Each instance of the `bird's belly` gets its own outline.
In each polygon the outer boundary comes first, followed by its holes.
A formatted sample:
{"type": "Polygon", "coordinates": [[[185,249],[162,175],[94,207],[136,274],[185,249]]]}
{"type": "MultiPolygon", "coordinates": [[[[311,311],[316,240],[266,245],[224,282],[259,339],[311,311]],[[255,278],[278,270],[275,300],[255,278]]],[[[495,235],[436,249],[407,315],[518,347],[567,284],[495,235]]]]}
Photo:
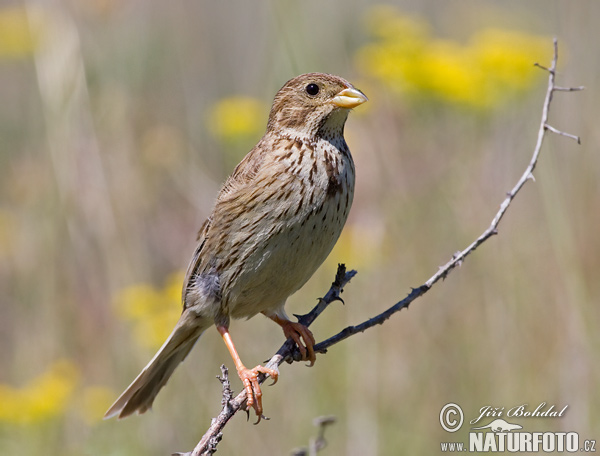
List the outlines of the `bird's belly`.
{"type": "Polygon", "coordinates": [[[287,297],[303,286],[328,256],[340,235],[350,209],[352,196],[351,189],[342,189],[335,195],[327,196],[322,203],[306,212],[304,216],[294,217],[281,224],[266,242],[256,243],[254,249],[247,258],[246,267],[231,283],[225,297],[230,316],[234,318],[248,318],[260,312],[274,311],[283,305],[287,297]]]}

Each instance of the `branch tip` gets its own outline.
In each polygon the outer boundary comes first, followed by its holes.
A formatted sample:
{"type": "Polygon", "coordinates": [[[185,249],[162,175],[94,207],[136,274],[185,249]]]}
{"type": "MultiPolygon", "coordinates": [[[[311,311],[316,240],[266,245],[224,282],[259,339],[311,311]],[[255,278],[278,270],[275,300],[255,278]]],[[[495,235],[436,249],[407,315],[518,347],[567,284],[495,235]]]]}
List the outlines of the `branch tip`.
{"type": "Polygon", "coordinates": [[[581,91],[585,90],[585,86],[569,87],[565,87],[555,86],[552,90],[556,92],[568,92],[581,91]]]}
{"type": "Polygon", "coordinates": [[[555,71],[552,69],[542,65],[536,62],[534,65],[535,66],[543,70],[548,72],[553,75],[555,74],[555,71]]]}
{"type": "Polygon", "coordinates": [[[551,131],[551,132],[559,135],[564,136],[576,141],[578,144],[582,144],[581,143],[580,137],[557,129],[546,123],[545,122],[544,127],[545,129],[551,131]]]}

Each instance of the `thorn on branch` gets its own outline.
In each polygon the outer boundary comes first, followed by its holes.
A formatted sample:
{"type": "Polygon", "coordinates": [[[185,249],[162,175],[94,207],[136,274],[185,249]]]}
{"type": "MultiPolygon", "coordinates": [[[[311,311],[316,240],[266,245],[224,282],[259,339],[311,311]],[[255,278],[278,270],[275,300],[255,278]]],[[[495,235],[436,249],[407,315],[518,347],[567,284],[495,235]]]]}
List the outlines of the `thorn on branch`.
{"type": "Polygon", "coordinates": [[[529,175],[527,177],[528,180],[532,180],[530,181],[536,182],[536,180],[533,174],[531,173],[529,173],[529,175]]]}
{"type": "Polygon", "coordinates": [[[441,279],[444,280],[445,280],[446,277],[449,271],[450,270],[445,267],[447,266],[442,266],[438,267],[438,273],[441,273],[441,279]]]}
{"type": "Polygon", "coordinates": [[[456,261],[455,265],[461,267],[463,260],[461,259],[457,261],[456,260],[462,255],[462,251],[458,251],[453,254],[452,259],[454,261],[456,261]]]}
{"type": "Polygon", "coordinates": [[[333,298],[332,302],[339,301],[344,305],[345,305],[345,301],[338,295],[333,298]]]}

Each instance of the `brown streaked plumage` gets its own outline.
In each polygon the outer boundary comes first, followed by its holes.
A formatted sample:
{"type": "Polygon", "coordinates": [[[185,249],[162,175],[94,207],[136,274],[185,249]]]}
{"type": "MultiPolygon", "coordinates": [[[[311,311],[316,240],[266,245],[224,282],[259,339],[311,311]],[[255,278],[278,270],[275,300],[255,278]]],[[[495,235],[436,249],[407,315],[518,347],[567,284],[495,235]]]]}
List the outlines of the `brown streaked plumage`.
{"type": "Polygon", "coordinates": [[[150,409],[156,395],[205,330],[214,324],[222,336],[233,358],[247,394],[247,405],[254,408],[260,422],[262,414],[262,393],[257,380],[259,373],[269,374],[276,382],[278,372],[259,366],[249,370],[241,363],[228,329],[230,318],[247,318],[262,313],[281,325],[285,335],[296,342],[304,357],[314,363],[314,338],[308,328],[290,321],[283,310],[286,299],[304,285],[329,254],[341,232],[350,210],[354,187],[354,165],[343,135],[344,126],[349,110],[368,100],[346,80],[332,75],[311,72],[288,81],[275,96],[264,136],[237,166],[220,191],[211,214],[198,233],[198,245],[188,268],[183,288],[183,312],[174,330],[156,355],[106,413],[105,419],[117,415],[121,418],[150,409]]]}

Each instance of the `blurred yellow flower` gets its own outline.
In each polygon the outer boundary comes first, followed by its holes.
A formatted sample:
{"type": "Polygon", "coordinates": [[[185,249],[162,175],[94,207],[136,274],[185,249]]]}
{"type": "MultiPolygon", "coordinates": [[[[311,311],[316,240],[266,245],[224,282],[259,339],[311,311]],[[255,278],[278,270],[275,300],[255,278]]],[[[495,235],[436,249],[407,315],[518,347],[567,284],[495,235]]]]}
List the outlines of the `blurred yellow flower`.
{"type": "Polygon", "coordinates": [[[381,260],[383,240],[383,230],[378,226],[365,226],[354,224],[347,224],[344,229],[334,248],[326,261],[326,268],[335,270],[338,262],[346,264],[349,269],[354,269],[365,270],[376,265],[381,260]]]}
{"type": "Polygon", "coordinates": [[[358,50],[357,59],[359,66],[370,76],[375,78],[393,92],[422,98],[427,97],[478,109],[488,109],[500,105],[510,95],[530,87],[539,74],[533,67],[533,63],[547,60],[551,52],[550,39],[519,32],[495,29],[484,29],[474,34],[465,45],[455,41],[433,38],[430,29],[422,20],[401,14],[398,10],[390,6],[379,6],[372,9],[367,17],[367,27],[374,38],[373,42],[358,50]]]}
{"type": "Polygon", "coordinates": [[[55,363],[44,373],[21,388],[15,388],[11,386],[0,384],[0,422],[25,425],[41,422],[63,414],[79,380],[79,372],[74,364],[66,360],[62,360],[55,363]]]}
{"type": "Polygon", "coordinates": [[[518,90],[528,88],[537,74],[532,67],[533,63],[549,60],[552,47],[550,46],[551,40],[546,37],[534,36],[519,32],[496,29],[484,29],[475,34],[471,39],[471,50],[473,57],[478,63],[482,72],[488,75],[493,75],[493,81],[497,88],[501,90],[505,87],[509,89],[513,88],[518,90]]]}
{"type": "Polygon", "coordinates": [[[396,7],[389,5],[379,5],[371,8],[366,17],[366,23],[368,31],[375,37],[387,41],[395,41],[397,46],[402,46],[407,53],[417,53],[422,45],[429,39],[430,31],[430,26],[426,21],[415,16],[405,15],[400,15],[396,7]],[[403,36],[404,40],[398,40],[398,36],[403,36]]]}
{"type": "Polygon", "coordinates": [[[20,6],[9,6],[0,8],[0,58],[9,58],[24,57],[32,55],[36,48],[38,40],[38,34],[31,27],[24,7],[20,6]]]}
{"type": "Polygon", "coordinates": [[[162,289],[158,289],[148,284],[138,284],[127,287],[119,292],[114,301],[117,313],[122,319],[130,321],[134,324],[134,332],[136,340],[143,346],[154,349],[160,346],[166,339],[180,316],[182,308],[181,299],[181,288],[184,277],[182,271],[171,275],[162,289]]]}
{"type": "Polygon", "coordinates": [[[221,100],[212,106],[209,115],[209,128],[218,138],[228,141],[234,141],[240,139],[245,139],[251,136],[259,135],[266,127],[265,119],[267,108],[261,101],[250,97],[238,96],[233,96],[221,100]]]}

